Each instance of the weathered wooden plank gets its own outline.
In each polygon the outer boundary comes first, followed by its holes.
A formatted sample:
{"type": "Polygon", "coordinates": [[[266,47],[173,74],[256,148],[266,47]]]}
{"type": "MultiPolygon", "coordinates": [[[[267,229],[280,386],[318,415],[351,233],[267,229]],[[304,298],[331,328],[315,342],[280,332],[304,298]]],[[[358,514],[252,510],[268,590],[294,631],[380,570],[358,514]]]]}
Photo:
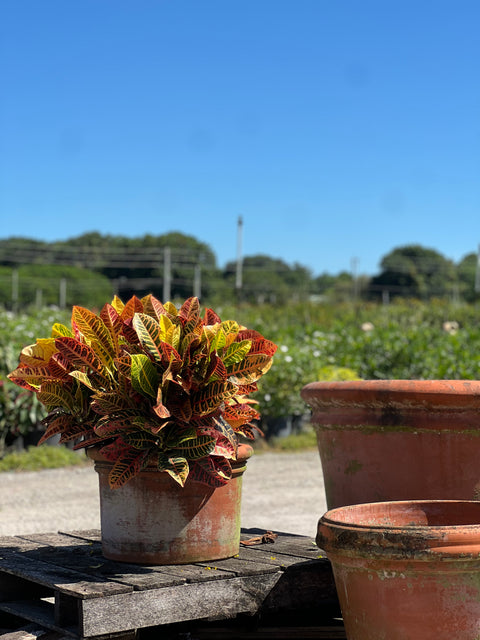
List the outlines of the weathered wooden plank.
{"type": "MultiPolygon", "coordinates": [[[[274,555],[280,554],[296,556],[300,558],[316,559],[326,556],[316,545],[314,539],[304,536],[298,536],[276,532],[278,536],[273,543],[264,543],[247,547],[253,551],[261,549],[264,550],[268,549],[274,555]]],[[[266,531],[257,529],[242,530],[241,540],[263,535],[266,531]]]]}
{"type": "Polygon", "coordinates": [[[100,578],[128,585],[135,589],[159,588],[163,586],[171,586],[181,584],[187,579],[179,575],[159,572],[158,567],[149,567],[111,561],[106,559],[102,554],[101,545],[88,539],[73,537],[61,533],[35,534],[21,536],[22,540],[44,546],[31,547],[29,556],[62,568],[77,571],[100,578]]]}
{"type": "Polygon", "coordinates": [[[215,570],[225,570],[230,572],[236,576],[259,575],[257,574],[273,573],[279,570],[280,563],[264,562],[260,554],[254,554],[241,548],[238,556],[227,559],[214,561],[207,563],[198,563],[199,565],[209,567],[215,570]]]}
{"type": "Polygon", "coordinates": [[[87,598],[98,598],[119,593],[126,593],[133,590],[132,586],[106,580],[96,576],[92,576],[44,562],[36,557],[28,557],[24,554],[13,551],[6,551],[2,548],[0,559],[0,571],[34,582],[82,599],[87,598]]]}
{"type": "Polygon", "coordinates": [[[37,624],[32,623],[23,625],[22,627],[10,632],[1,634],[2,640],[33,640],[41,637],[42,640],[46,640],[47,634],[50,634],[46,629],[42,628],[37,624]]]}
{"type": "MultiPolygon", "coordinates": [[[[39,600],[34,602],[28,601],[5,602],[0,604],[0,610],[17,616],[24,619],[37,623],[43,627],[50,628],[55,628],[54,619],[54,605],[48,602],[41,600],[39,600]]],[[[71,632],[74,633],[76,629],[72,629],[71,632]]]]}
{"type": "Polygon", "coordinates": [[[81,539],[93,542],[101,542],[101,531],[98,529],[91,529],[89,530],[78,530],[66,531],[60,530],[59,533],[68,537],[81,539]]]}
{"type": "Polygon", "coordinates": [[[278,572],[263,575],[183,585],[179,587],[171,587],[158,590],[140,591],[99,599],[82,600],[81,604],[82,608],[82,632],[85,637],[121,631],[122,629],[147,627],[205,618],[213,615],[229,619],[241,613],[255,613],[282,574],[278,572]]]}

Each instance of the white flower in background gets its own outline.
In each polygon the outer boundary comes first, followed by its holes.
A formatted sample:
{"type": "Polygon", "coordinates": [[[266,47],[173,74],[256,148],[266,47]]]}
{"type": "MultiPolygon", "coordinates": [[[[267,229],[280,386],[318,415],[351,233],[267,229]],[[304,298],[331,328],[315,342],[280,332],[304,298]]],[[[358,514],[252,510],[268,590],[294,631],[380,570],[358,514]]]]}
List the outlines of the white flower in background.
{"type": "Polygon", "coordinates": [[[266,402],[270,402],[271,398],[271,395],[267,393],[267,394],[264,395],[264,401],[266,402]]]}
{"type": "Polygon", "coordinates": [[[321,353],[319,350],[315,350],[314,352],[313,350],[313,356],[317,358],[318,357],[322,354],[321,353]]]}
{"type": "Polygon", "coordinates": [[[285,362],[289,362],[288,363],[292,362],[293,359],[292,356],[288,355],[285,358],[285,362]]]}
{"type": "Polygon", "coordinates": [[[364,322],[361,326],[361,330],[365,332],[368,332],[373,331],[374,327],[373,323],[369,322],[364,322]]]}
{"type": "Polygon", "coordinates": [[[280,348],[281,351],[285,353],[288,352],[288,346],[286,345],[281,345],[280,348]]]}
{"type": "Polygon", "coordinates": [[[445,321],[442,326],[444,331],[450,334],[451,335],[455,335],[457,332],[459,328],[459,323],[456,321],[445,321]]]}

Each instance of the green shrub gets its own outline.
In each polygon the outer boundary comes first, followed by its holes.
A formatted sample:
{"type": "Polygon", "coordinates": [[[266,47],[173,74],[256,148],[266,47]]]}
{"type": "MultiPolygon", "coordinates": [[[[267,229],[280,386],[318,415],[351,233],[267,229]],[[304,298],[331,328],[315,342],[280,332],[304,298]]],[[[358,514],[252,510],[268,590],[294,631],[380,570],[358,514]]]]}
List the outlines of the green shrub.
{"type": "Polygon", "coordinates": [[[26,450],[10,453],[0,460],[0,472],[11,471],[36,471],[45,469],[58,468],[68,466],[76,466],[90,464],[86,457],[62,446],[42,446],[40,447],[30,447],[26,450]]]}

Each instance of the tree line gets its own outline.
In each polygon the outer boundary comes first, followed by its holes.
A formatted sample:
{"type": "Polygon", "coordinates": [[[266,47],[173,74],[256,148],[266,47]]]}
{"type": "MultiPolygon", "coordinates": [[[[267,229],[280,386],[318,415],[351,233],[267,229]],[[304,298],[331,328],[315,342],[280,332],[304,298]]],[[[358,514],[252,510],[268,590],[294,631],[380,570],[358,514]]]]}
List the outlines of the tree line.
{"type": "Polygon", "coordinates": [[[260,254],[244,257],[241,262],[231,261],[221,268],[212,249],[192,236],[176,232],[156,236],[150,235],[135,238],[91,232],[64,241],[48,242],[19,237],[0,240],[0,305],[6,308],[22,308],[32,304],[43,306],[48,304],[98,306],[115,293],[124,298],[151,292],[161,299],[183,299],[194,294],[211,304],[238,302],[283,304],[288,301],[315,301],[378,300],[386,302],[396,297],[427,299],[435,297],[472,302],[478,298],[480,285],[477,254],[469,253],[457,264],[435,250],[413,245],[395,248],[382,258],[378,275],[367,276],[345,271],[338,274],[323,273],[315,276],[309,268],[298,263],[288,264],[282,259],[260,254]]]}

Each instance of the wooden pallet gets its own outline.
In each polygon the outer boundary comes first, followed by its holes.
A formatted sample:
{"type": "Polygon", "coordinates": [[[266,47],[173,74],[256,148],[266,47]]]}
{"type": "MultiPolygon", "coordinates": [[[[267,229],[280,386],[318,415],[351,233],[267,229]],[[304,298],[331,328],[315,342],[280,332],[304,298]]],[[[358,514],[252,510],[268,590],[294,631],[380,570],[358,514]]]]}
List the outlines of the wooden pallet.
{"type": "MultiPolygon", "coordinates": [[[[202,620],[232,620],[245,613],[260,619],[285,612],[318,612],[319,618],[338,608],[330,564],[309,537],[280,533],[273,544],[242,546],[237,557],[210,563],[170,566],[142,566],[110,561],[102,557],[99,531],[76,531],[0,538],[0,612],[29,621],[71,637],[90,639],[119,636],[132,638],[137,630],[202,620]]],[[[241,538],[246,539],[261,533],[257,530],[243,530],[241,538]]]]}

